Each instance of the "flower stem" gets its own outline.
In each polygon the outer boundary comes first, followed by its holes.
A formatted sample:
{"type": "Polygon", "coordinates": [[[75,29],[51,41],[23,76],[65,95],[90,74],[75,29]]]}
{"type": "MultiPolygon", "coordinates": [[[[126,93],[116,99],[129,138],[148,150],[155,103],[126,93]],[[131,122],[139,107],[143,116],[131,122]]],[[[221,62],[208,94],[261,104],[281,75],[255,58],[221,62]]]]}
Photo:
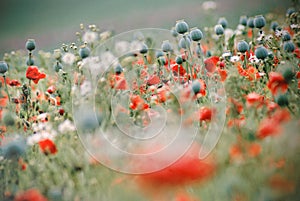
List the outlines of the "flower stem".
{"type": "Polygon", "coordinates": [[[4,74],[3,76],[5,88],[5,90],[7,94],[9,102],[10,102],[10,95],[9,94],[7,85],[6,81],[6,77],[4,74]]]}

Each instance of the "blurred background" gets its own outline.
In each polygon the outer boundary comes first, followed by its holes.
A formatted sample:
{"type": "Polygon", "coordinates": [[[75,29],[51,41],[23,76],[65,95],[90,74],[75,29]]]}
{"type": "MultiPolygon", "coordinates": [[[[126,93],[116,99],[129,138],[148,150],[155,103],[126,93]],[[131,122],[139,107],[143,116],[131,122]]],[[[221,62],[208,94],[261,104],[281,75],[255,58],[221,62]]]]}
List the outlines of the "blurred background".
{"type": "Polygon", "coordinates": [[[84,25],[95,24],[102,30],[112,30],[118,33],[138,28],[164,28],[169,29],[175,25],[176,20],[184,19],[189,23],[191,27],[196,26],[203,28],[208,25],[213,26],[221,16],[228,20],[230,28],[236,28],[240,15],[254,16],[258,14],[266,14],[270,12],[284,14],[287,8],[291,6],[292,1],[286,0],[216,0],[216,9],[207,11],[203,6],[204,0],[121,0],[51,0],[47,1],[35,0],[1,0],[0,25],[0,58],[2,58],[4,53],[19,49],[24,49],[25,43],[28,38],[32,38],[36,40],[38,50],[50,51],[61,46],[62,43],[66,43],[76,40],[75,32],[79,30],[79,24],[83,23],[84,25]]]}

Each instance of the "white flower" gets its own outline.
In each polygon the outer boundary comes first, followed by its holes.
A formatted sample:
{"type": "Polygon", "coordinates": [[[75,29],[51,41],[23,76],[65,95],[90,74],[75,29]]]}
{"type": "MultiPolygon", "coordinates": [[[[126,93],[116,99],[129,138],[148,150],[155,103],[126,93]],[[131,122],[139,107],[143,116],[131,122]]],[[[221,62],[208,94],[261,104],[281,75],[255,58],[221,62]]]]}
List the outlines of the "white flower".
{"type": "Polygon", "coordinates": [[[83,41],[88,42],[86,43],[91,43],[95,42],[98,38],[98,36],[96,32],[90,31],[88,31],[84,33],[83,37],[83,41]]]}
{"type": "Polygon", "coordinates": [[[98,56],[93,56],[95,57],[88,57],[84,59],[83,58],[82,65],[83,66],[89,69],[92,74],[93,75],[97,76],[101,71],[102,73],[104,69],[102,67],[100,60],[98,56]]]}
{"type": "Polygon", "coordinates": [[[74,131],[76,130],[76,128],[72,122],[68,119],[67,119],[58,126],[58,130],[60,133],[64,133],[74,131]]]}
{"type": "Polygon", "coordinates": [[[130,50],[133,51],[138,51],[142,49],[143,45],[144,44],[140,41],[135,40],[131,42],[130,45],[130,50]]]}
{"type": "Polygon", "coordinates": [[[223,58],[230,57],[231,55],[231,53],[229,52],[224,52],[222,55],[223,58]]]}
{"type": "Polygon", "coordinates": [[[100,57],[101,63],[102,64],[104,69],[107,69],[108,68],[113,64],[117,63],[117,57],[116,57],[109,51],[105,51],[107,52],[102,53],[100,57]]]}
{"type": "Polygon", "coordinates": [[[212,1],[205,1],[204,3],[203,1],[202,8],[205,10],[215,10],[217,6],[216,2],[212,1]]]}
{"type": "Polygon", "coordinates": [[[54,140],[54,139],[57,134],[55,130],[53,129],[52,128],[51,124],[47,122],[44,123],[42,122],[38,123],[34,123],[32,126],[33,130],[34,130],[35,134],[32,135],[27,138],[27,144],[29,145],[33,145],[37,143],[42,140],[47,139],[54,140]]]}
{"type": "Polygon", "coordinates": [[[67,54],[66,52],[62,58],[62,60],[65,64],[72,65],[74,63],[76,58],[74,54],[67,52],[67,54]]]}
{"type": "Polygon", "coordinates": [[[251,54],[249,60],[251,63],[259,63],[259,59],[254,55],[251,54]]]}
{"type": "Polygon", "coordinates": [[[111,32],[109,31],[104,31],[106,32],[102,32],[100,35],[101,40],[105,40],[109,38],[111,36],[111,32]]]}
{"type": "Polygon", "coordinates": [[[85,96],[89,94],[92,90],[92,83],[89,81],[84,81],[82,85],[80,87],[80,92],[82,96],[85,96]]]}
{"type": "Polygon", "coordinates": [[[232,29],[226,28],[224,31],[225,39],[226,43],[227,43],[229,39],[233,36],[234,32],[232,29]]]}
{"type": "Polygon", "coordinates": [[[232,56],[230,59],[231,62],[236,62],[240,60],[240,57],[238,56],[232,56]]]}
{"type": "Polygon", "coordinates": [[[122,55],[126,53],[127,52],[128,52],[130,45],[130,43],[126,41],[119,41],[115,43],[115,50],[118,54],[122,55]]]}

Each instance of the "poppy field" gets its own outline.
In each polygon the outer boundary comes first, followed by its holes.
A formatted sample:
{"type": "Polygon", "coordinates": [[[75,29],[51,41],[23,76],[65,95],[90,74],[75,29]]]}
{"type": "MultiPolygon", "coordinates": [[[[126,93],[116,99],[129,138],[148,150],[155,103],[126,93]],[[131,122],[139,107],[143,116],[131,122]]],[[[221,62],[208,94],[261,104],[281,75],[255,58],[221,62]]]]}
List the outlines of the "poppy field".
{"type": "MultiPolygon", "coordinates": [[[[80,24],[74,42],[64,44],[51,51],[37,50],[38,42],[33,39],[24,40],[24,49],[5,53],[0,63],[0,200],[25,201],[114,200],[187,201],[208,201],[223,200],[234,201],[299,200],[300,177],[300,27],[299,5],[295,5],[280,15],[270,14],[251,16],[237,16],[239,22],[235,29],[229,28],[227,19],[223,17],[209,27],[202,27],[180,19],[170,26],[170,30],[149,28],[134,30],[115,35],[112,31],[103,31],[97,26],[80,24]]],[[[213,9],[214,4],[208,2],[207,9],[213,9]]]]}

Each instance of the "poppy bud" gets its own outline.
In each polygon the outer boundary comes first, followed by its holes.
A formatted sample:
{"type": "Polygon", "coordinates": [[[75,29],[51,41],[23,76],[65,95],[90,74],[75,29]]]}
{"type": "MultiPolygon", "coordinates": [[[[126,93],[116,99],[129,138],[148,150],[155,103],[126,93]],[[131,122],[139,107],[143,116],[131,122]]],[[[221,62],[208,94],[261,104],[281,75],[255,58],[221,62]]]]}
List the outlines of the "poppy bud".
{"type": "Polygon", "coordinates": [[[243,40],[241,41],[239,41],[237,45],[237,50],[242,53],[244,53],[249,50],[249,46],[248,43],[243,40]]]}
{"type": "Polygon", "coordinates": [[[203,34],[200,29],[196,28],[192,28],[190,34],[191,39],[194,41],[199,41],[203,38],[203,34]]]}
{"type": "Polygon", "coordinates": [[[30,51],[34,50],[35,48],[35,43],[34,39],[28,39],[26,43],[26,49],[30,51]]]}
{"type": "Polygon", "coordinates": [[[247,22],[247,26],[250,28],[254,28],[254,19],[255,18],[252,17],[248,18],[247,22]]]}
{"type": "Polygon", "coordinates": [[[268,56],[268,52],[266,48],[262,46],[259,46],[255,51],[255,55],[258,59],[262,59],[263,60],[268,56]]]}
{"type": "Polygon", "coordinates": [[[265,26],[266,22],[265,18],[261,15],[257,15],[256,17],[255,15],[254,22],[254,26],[259,29],[263,28],[265,26]]]}
{"type": "Polygon", "coordinates": [[[284,51],[289,52],[289,53],[294,52],[295,48],[295,46],[292,41],[286,41],[285,43],[284,41],[283,47],[284,51]]]}
{"type": "Polygon", "coordinates": [[[6,62],[2,61],[0,61],[0,73],[3,74],[7,72],[8,70],[8,66],[6,62]]]}
{"type": "Polygon", "coordinates": [[[247,24],[247,16],[241,16],[239,22],[241,25],[246,26],[247,24]]]}
{"type": "Polygon", "coordinates": [[[176,22],[175,29],[179,34],[183,34],[187,32],[188,32],[189,27],[187,23],[183,20],[180,20],[176,22]]]}
{"type": "Polygon", "coordinates": [[[222,17],[220,19],[219,17],[218,24],[221,24],[224,29],[227,27],[228,23],[226,19],[227,18],[222,17]]]}
{"type": "Polygon", "coordinates": [[[223,35],[224,33],[224,29],[222,25],[220,24],[219,24],[215,26],[214,29],[216,34],[219,35],[223,35]]]}
{"type": "Polygon", "coordinates": [[[295,8],[291,7],[292,8],[288,8],[286,12],[286,16],[288,17],[295,12],[296,12],[295,8]]]}
{"type": "Polygon", "coordinates": [[[156,51],[156,58],[158,58],[165,55],[164,54],[163,52],[159,50],[160,51],[156,51]]]}
{"type": "Polygon", "coordinates": [[[170,52],[172,49],[172,47],[169,41],[167,39],[165,42],[164,40],[161,46],[162,51],[165,52],[170,52]]]}
{"type": "Polygon", "coordinates": [[[90,49],[88,47],[84,46],[81,48],[80,47],[79,54],[82,59],[87,58],[90,54],[90,49]]]}

